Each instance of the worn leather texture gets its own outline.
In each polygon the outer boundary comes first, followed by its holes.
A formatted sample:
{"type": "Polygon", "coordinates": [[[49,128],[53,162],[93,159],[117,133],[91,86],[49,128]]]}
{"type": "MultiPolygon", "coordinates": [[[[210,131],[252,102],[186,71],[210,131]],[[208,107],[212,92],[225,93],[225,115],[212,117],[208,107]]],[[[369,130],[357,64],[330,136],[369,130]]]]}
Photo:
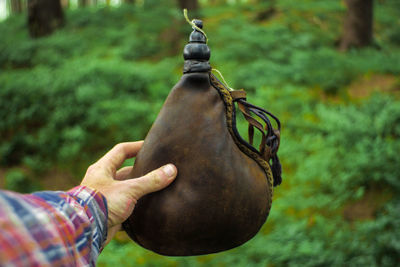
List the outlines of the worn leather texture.
{"type": "Polygon", "coordinates": [[[146,138],[142,148],[137,156],[131,177],[139,177],[167,163],[176,164],[178,171],[178,175],[174,182],[164,190],[146,195],[138,201],[133,213],[123,225],[128,235],[140,245],[157,253],[172,256],[182,256],[208,254],[230,249],[243,244],[256,234],[267,218],[272,200],[272,185],[266,171],[252,158],[241,150],[232,135],[227,122],[227,107],[222,94],[211,82],[209,72],[184,74],[170,93],[146,138]]]}

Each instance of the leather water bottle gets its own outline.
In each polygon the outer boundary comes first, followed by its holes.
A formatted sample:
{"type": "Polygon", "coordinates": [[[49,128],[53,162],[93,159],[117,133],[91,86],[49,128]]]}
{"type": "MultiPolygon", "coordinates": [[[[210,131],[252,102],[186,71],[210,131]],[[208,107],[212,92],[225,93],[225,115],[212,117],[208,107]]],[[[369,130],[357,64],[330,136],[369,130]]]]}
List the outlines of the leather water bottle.
{"type": "Polygon", "coordinates": [[[181,79],[171,90],[158,116],[147,135],[142,148],[137,156],[131,177],[139,177],[167,163],[174,163],[178,170],[178,175],[174,182],[164,190],[146,195],[138,201],[133,213],[123,225],[124,229],[133,240],[142,246],[159,254],[176,256],[195,255],[213,253],[233,248],[242,244],[252,238],[259,230],[266,220],[270,210],[272,201],[273,187],[281,183],[281,168],[277,154],[280,140],[280,124],[278,119],[267,111],[247,102],[245,91],[241,90],[235,91],[230,90],[211,73],[212,69],[209,62],[210,50],[206,42],[206,37],[202,30],[202,21],[194,20],[194,29],[184,50],[185,62],[181,79]],[[241,112],[249,124],[249,137],[247,141],[239,133],[236,127],[236,118],[241,112]],[[254,129],[260,131],[262,137],[259,148],[253,146],[254,129]],[[273,127],[270,118],[274,119],[277,126],[273,127]]]}

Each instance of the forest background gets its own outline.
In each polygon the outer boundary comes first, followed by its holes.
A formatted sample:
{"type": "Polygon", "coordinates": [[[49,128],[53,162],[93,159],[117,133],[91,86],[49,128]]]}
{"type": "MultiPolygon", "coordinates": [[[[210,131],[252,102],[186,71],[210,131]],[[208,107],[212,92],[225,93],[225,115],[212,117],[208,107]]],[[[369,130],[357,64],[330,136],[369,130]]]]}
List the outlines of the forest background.
{"type": "MultiPolygon", "coordinates": [[[[132,1],[100,1],[6,0],[3,12],[7,17],[0,25],[0,187],[21,192],[46,189],[66,190],[78,184],[89,165],[118,142],[144,139],[171,87],[179,80],[183,64],[182,51],[191,30],[182,15],[182,7],[189,7],[189,16],[203,18],[211,50],[211,64],[222,72],[231,87],[247,89],[249,101],[267,109],[279,117],[283,125],[280,155],[283,166],[283,184],[276,188],[270,217],[257,236],[244,245],[226,252],[198,257],[163,257],[138,247],[122,232],[105,248],[98,261],[99,266],[394,266],[400,262],[400,46],[400,1],[396,0],[274,0],[132,1]]],[[[242,120],[239,124],[242,132],[245,126],[242,120]]]]}

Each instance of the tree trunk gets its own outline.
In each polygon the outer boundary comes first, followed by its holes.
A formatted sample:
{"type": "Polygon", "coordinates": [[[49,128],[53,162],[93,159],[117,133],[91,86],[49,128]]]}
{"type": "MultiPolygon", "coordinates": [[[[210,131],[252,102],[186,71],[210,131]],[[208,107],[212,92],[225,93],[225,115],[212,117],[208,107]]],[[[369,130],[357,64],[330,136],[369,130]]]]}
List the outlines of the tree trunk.
{"type": "Polygon", "coordinates": [[[22,0],[10,0],[11,8],[11,13],[14,14],[18,13],[22,13],[23,8],[21,7],[23,7],[22,2],[22,0]]]}
{"type": "Polygon", "coordinates": [[[64,24],[64,16],[60,1],[61,0],[28,0],[28,26],[31,37],[36,38],[48,35],[58,28],[62,27],[64,24]]]}
{"type": "Polygon", "coordinates": [[[79,7],[83,7],[88,6],[89,2],[89,0],[78,0],[78,5],[79,7]]]}
{"type": "Polygon", "coordinates": [[[362,47],[370,45],[372,43],[373,35],[373,0],[345,0],[348,9],[344,20],[342,38],[341,36],[340,42],[339,49],[344,51],[352,47],[362,47]]]}
{"type": "Polygon", "coordinates": [[[254,12],[256,16],[255,15],[255,20],[258,21],[264,21],[269,19],[275,15],[277,11],[276,6],[276,0],[258,0],[259,6],[258,10],[255,12],[254,12]]]}
{"type": "Polygon", "coordinates": [[[70,3],[70,1],[68,0],[61,0],[61,5],[63,9],[69,9],[70,3]]]}
{"type": "Polygon", "coordinates": [[[196,0],[178,0],[178,4],[181,10],[185,8],[189,10],[187,11],[194,11],[198,9],[198,1],[196,0]]]}

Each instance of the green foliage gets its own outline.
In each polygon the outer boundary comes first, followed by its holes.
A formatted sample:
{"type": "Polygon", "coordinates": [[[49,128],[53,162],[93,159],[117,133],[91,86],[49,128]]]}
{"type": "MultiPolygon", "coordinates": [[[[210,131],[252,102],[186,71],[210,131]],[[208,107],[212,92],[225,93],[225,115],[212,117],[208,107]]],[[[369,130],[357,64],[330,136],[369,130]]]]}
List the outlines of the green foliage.
{"type": "Polygon", "coordinates": [[[163,40],[158,39],[175,12],[165,6],[147,6],[141,8],[128,6],[118,9],[103,8],[99,9],[79,10],[68,14],[68,23],[65,28],[49,37],[35,40],[28,38],[26,28],[17,39],[9,28],[22,29],[22,17],[12,17],[7,22],[0,24],[0,31],[4,32],[4,41],[0,42],[0,65],[4,69],[0,74],[0,98],[8,101],[0,101],[0,116],[5,119],[0,122],[0,156],[3,166],[25,164],[36,170],[44,170],[56,162],[67,166],[76,161],[90,162],[93,158],[93,153],[99,155],[117,142],[140,139],[144,137],[164,99],[177,78],[164,70],[173,70],[178,67],[176,58],[165,58],[156,63],[148,62],[130,62],[145,57],[155,57],[166,51],[162,49],[163,40]],[[145,23],[153,17],[158,18],[152,23],[145,23]]]}
{"type": "Polygon", "coordinates": [[[22,193],[28,193],[39,189],[40,188],[36,181],[35,181],[24,171],[20,169],[11,169],[5,173],[5,189],[10,190],[22,193]]]}
{"type": "Polygon", "coordinates": [[[344,202],[352,198],[361,198],[362,192],[378,188],[390,188],[395,192],[400,192],[399,169],[400,160],[398,154],[400,147],[399,137],[400,131],[398,124],[400,120],[400,102],[384,96],[376,95],[359,107],[354,105],[334,107],[317,104],[313,115],[316,122],[303,121],[297,125],[298,129],[296,135],[297,144],[292,144],[305,160],[299,165],[294,176],[300,185],[293,193],[301,195],[316,195],[313,198],[300,203],[295,199],[287,202],[289,206],[303,209],[308,207],[327,210],[339,208],[344,202]]]}
{"type": "MultiPolygon", "coordinates": [[[[356,83],[359,77],[380,74],[398,76],[400,72],[399,21],[400,6],[396,0],[375,3],[375,47],[341,53],[336,50],[335,43],[340,35],[341,21],[345,8],[338,0],[300,1],[277,0],[250,4],[240,1],[226,5],[208,5],[205,0],[202,10],[212,54],[211,63],[222,71],[232,87],[246,88],[250,102],[265,108],[278,116],[283,124],[280,154],[284,169],[283,184],[275,190],[275,199],[268,222],[256,237],[244,245],[230,251],[201,257],[163,257],[143,249],[131,242],[113,241],[99,257],[99,266],[126,265],[163,266],[393,266],[400,261],[400,202],[399,198],[400,102],[394,94],[378,93],[368,98],[355,101],[347,95],[348,85],[356,83]],[[368,216],[350,219],[345,216],[346,210],[358,204],[368,216]],[[258,19],[257,12],[267,8],[274,9],[268,18],[258,19]]],[[[181,52],[190,28],[181,18],[181,12],[169,1],[146,0],[143,5],[124,5],[119,8],[104,7],[79,9],[67,12],[67,26],[49,37],[33,40],[28,37],[24,16],[12,16],[0,25],[0,167],[5,170],[5,188],[21,192],[37,190],[37,182],[43,171],[56,166],[67,170],[85,167],[116,143],[144,138],[169,91],[179,78],[183,63],[181,52]]],[[[239,128],[245,134],[247,125],[239,121],[239,128]]]]}
{"type": "MultiPolygon", "coordinates": [[[[276,1],[275,19],[259,24],[254,23],[249,17],[237,10],[229,10],[233,13],[229,16],[218,14],[225,18],[220,20],[215,34],[211,35],[213,45],[212,60],[224,67],[224,73],[233,73],[228,77],[234,86],[248,90],[254,90],[264,85],[275,86],[281,86],[289,83],[304,86],[321,88],[328,93],[336,93],[356,78],[366,73],[388,73],[399,75],[400,71],[399,63],[400,59],[399,45],[393,40],[398,32],[398,17],[399,8],[394,8],[393,3],[376,7],[378,13],[382,13],[376,20],[377,27],[382,29],[383,34],[376,34],[376,40],[381,48],[369,48],[357,51],[351,51],[346,54],[337,51],[335,44],[340,36],[341,18],[344,10],[338,1],[304,1],[293,3],[289,1],[276,1]],[[388,17],[387,12],[394,15],[388,17]]],[[[252,13],[257,12],[257,7],[252,7],[252,13]]]]}
{"type": "Polygon", "coordinates": [[[275,24],[265,27],[258,25],[250,25],[239,18],[234,18],[223,23],[218,33],[216,42],[221,44],[222,49],[213,49],[215,62],[230,62],[226,72],[233,72],[231,80],[233,84],[253,91],[261,85],[273,85],[278,86],[289,83],[305,86],[319,87],[328,92],[334,93],[348,84],[357,77],[367,72],[400,74],[400,68],[398,63],[400,59],[400,53],[393,53],[392,49],[388,47],[381,51],[374,49],[365,49],[361,51],[354,51],[344,54],[336,50],[333,46],[334,40],[329,40],[329,37],[318,32],[308,32],[300,33],[280,24],[275,24]]]}
{"type": "Polygon", "coordinates": [[[55,160],[59,162],[74,161],[78,159],[89,160],[89,155],[100,147],[109,148],[112,144],[126,140],[133,140],[143,138],[151,124],[158,109],[174,82],[174,78],[167,75],[163,75],[161,70],[171,66],[175,62],[167,59],[149,68],[147,63],[138,63],[134,65],[124,62],[109,60],[89,60],[84,58],[70,60],[69,64],[54,70],[47,67],[37,67],[31,71],[9,72],[5,75],[0,76],[0,82],[3,86],[0,92],[0,97],[7,100],[0,103],[0,113],[4,120],[0,122],[1,135],[3,141],[0,145],[2,164],[13,165],[25,162],[26,158],[30,158],[33,165],[39,167],[38,163],[42,161],[51,162],[55,160]]]}
{"type": "Polygon", "coordinates": [[[395,44],[400,45],[400,31],[397,29],[400,23],[398,18],[400,17],[400,2],[395,0],[388,0],[384,1],[379,1],[376,4],[380,5],[385,8],[376,8],[374,16],[381,22],[378,26],[378,31],[376,31],[379,38],[380,37],[387,38],[391,42],[395,44]],[[393,27],[393,25],[397,25],[397,27],[393,27]]]}

